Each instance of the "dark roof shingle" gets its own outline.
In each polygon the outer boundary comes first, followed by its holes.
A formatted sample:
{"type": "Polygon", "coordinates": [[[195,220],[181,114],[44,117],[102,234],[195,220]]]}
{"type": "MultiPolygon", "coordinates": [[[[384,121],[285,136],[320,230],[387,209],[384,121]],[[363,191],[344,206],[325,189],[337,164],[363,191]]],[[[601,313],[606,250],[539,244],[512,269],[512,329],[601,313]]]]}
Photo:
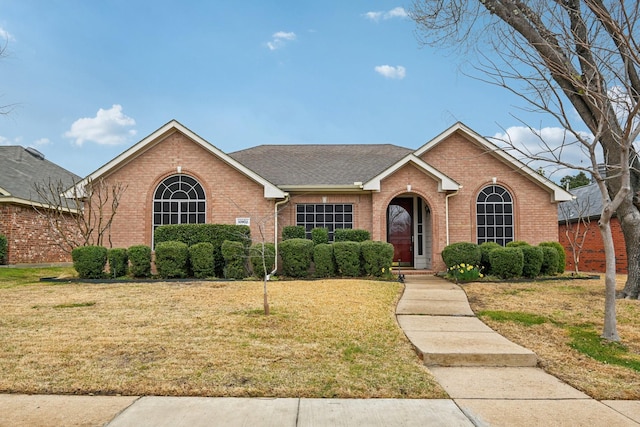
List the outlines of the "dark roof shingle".
{"type": "Polygon", "coordinates": [[[279,186],[295,186],[316,185],[320,186],[345,185],[352,185],[356,182],[366,182],[414,151],[410,149],[390,144],[336,145],[326,145],[262,145],[228,154],[234,159],[263,177],[272,183],[279,186]]]}
{"type": "Polygon", "coordinates": [[[0,191],[0,199],[4,196],[10,196],[25,200],[37,201],[41,201],[34,188],[36,183],[41,184],[46,184],[50,181],[55,182],[61,181],[65,184],[65,188],[71,187],[74,182],[78,182],[81,178],[65,169],[37,155],[37,152],[31,153],[26,149],[21,146],[0,146],[0,188],[4,190],[7,194],[0,191]]]}

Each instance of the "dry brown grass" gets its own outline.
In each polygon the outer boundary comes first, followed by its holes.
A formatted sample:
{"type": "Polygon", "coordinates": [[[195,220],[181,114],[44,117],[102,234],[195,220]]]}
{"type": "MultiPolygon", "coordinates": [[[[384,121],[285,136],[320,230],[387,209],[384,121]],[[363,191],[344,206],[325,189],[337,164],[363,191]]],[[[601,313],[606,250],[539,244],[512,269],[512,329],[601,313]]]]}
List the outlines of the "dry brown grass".
{"type": "MultiPolygon", "coordinates": [[[[544,369],[550,373],[597,399],[640,399],[640,372],[624,367],[604,364],[580,353],[569,346],[570,340],[568,326],[586,326],[601,334],[604,314],[604,278],[596,280],[576,280],[521,283],[475,283],[463,285],[473,309],[476,313],[484,310],[518,312],[540,315],[552,320],[539,325],[527,326],[521,323],[510,321],[494,321],[485,316],[480,318],[495,330],[511,340],[536,352],[544,369]]],[[[623,343],[636,358],[640,356],[640,300],[617,300],[618,331],[623,343]]],[[[617,281],[621,289],[627,276],[618,276],[617,281]]]]}
{"type": "Polygon", "coordinates": [[[228,282],[77,284],[20,283],[5,279],[0,289],[0,392],[148,395],[180,395],[221,396],[442,398],[447,396],[422,365],[395,320],[394,307],[402,289],[398,283],[359,280],[287,281],[269,283],[272,315],[262,315],[262,282],[228,282]]]}

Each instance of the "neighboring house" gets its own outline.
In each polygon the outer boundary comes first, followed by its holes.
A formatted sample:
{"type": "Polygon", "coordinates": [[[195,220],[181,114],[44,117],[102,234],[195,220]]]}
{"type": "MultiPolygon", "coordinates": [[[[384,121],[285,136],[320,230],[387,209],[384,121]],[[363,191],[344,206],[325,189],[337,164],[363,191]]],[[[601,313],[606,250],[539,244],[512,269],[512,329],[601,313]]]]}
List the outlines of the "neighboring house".
{"type": "MultiPolygon", "coordinates": [[[[570,190],[576,199],[558,204],[558,219],[559,231],[558,240],[564,247],[567,254],[566,267],[567,271],[575,271],[572,242],[578,251],[578,245],[582,246],[579,257],[578,270],[585,272],[605,272],[606,267],[603,240],[598,225],[598,221],[602,211],[602,198],[596,183],[576,188],[570,190]]],[[[627,274],[627,259],[625,242],[618,217],[614,215],[611,219],[611,225],[616,255],[616,273],[627,274]]]]}
{"type": "Polygon", "coordinates": [[[494,241],[504,244],[512,240],[525,240],[535,245],[544,241],[556,241],[558,236],[557,203],[571,199],[570,194],[503,151],[461,123],[456,124],[416,150],[388,144],[368,145],[264,145],[226,154],[176,121],[171,121],[89,175],[85,180],[103,179],[110,183],[123,183],[129,186],[122,198],[112,227],[111,238],[114,247],[127,247],[139,244],[153,245],[153,229],[164,224],[191,223],[250,224],[253,239],[271,241],[280,237],[282,226],[303,225],[309,233],[313,227],[327,227],[332,237],[334,229],[351,228],[370,230],[372,239],[391,242],[395,248],[395,261],[403,266],[419,269],[442,270],[441,250],[449,243],[465,241],[477,242],[494,241]]]}
{"type": "Polygon", "coordinates": [[[70,254],[62,250],[57,239],[48,230],[46,219],[37,212],[44,210],[43,201],[38,196],[34,185],[47,185],[49,181],[56,182],[61,181],[69,186],[82,178],[45,159],[41,153],[32,148],[24,148],[20,146],[0,146],[0,233],[7,237],[8,243],[7,264],[30,263],[41,263],[70,261],[70,254]]]}

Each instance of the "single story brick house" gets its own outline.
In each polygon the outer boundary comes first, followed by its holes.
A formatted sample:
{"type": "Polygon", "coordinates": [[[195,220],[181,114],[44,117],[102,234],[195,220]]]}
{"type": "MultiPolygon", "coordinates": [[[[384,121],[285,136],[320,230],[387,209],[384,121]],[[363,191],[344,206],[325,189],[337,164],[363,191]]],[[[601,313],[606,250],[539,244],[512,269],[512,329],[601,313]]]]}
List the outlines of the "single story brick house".
{"type": "Polygon", "coordinates": [[[48,230],[46,218],[38,213],[46,208],[35,190],[35,184],[45,185],[50,181],[61,182],[63,186],[70,186],[79,181],[80,177],[49,161],[37,150],[20,146],[0,146],[0,234],[6,235],[8,244],[6,264],[35,263],[66,262],[71,260],[70,254],[62,249],[59,239],[48,230]]]}
{"type": "Polygon", "coordinates": [[[111,183],[121,182],[128,185],[113,223],[111,239],[115,248],[140,244],[153,245],[153,230],[162,224],[194,223],[249,224],[254,239],[272,242],[280,238],[282,226],[303,225],[309,233],[313,227],[327,227],[332,237],[335,228],[369,229],[372,239],[391,242],[395,248],[395,263],[417,269],[442,270],[441,250],[450,243],[464,241],[478,242],[493,241],[504,244],[512,240],[524,240],[534,244],[558,239],[557,203],[572,199],[569,193],[514,158],[463,124],[458,122],[416,150],[389,144],[353,145],[262,145],[230,153],[223,152],[174,119],[89,175],[85,180],[103,179],[111,183]]]}
{"type": "MultiPolygon", "coordinates": [[[[575,263],[573,255],[574,246],[582,245],[579,258],[578,270],[584,272],[596,272],[605,273],[606,267],[603,241],[598,225],[598,221],[602,211],[602,198],[596,183],[572,189],[572,193],[576,198],[571,201],[563,202],[558,205],[558,240],[564,247],[567,254],[566,263],[566,270],[571,271],[575,270],[575,263]]],[[[627,261],[626,246],[619,219],[614,215],[611,219],[611,226],[616,256],[616,272],[620,274],[627,274],[627,261]]]]}

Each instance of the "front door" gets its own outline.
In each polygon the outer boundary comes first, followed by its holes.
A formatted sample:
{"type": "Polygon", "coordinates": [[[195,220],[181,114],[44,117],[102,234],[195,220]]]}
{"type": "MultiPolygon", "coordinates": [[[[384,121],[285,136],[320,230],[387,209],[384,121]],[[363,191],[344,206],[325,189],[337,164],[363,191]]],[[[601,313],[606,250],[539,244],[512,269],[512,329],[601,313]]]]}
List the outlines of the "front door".
{"type": "Polygon", "coordinates": [[[387,210],[387,222],[388,242],[394,246],[394,264],[402,266],[413,266],[413,222],[412,218],[413,208],[413,198],[395,198],[390,203],[387,210]]]}

